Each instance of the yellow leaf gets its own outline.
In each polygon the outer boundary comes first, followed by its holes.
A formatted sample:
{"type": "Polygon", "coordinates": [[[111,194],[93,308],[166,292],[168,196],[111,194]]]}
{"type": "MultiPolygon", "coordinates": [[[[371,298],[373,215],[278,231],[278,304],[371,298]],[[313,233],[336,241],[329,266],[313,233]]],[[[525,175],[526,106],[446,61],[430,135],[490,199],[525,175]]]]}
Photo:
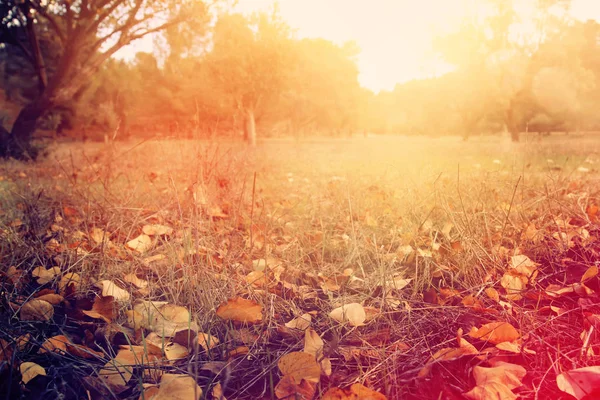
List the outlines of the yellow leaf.
{"type": "Polygon", "coordinates": [[[483,325],[480,329],[473,327],[468,335],[474,338],[480,339],[495,344],[505,342],[509,342],[518,339],[520,336],[519,332],[510,324],[506,322],[494,322],[483,325]]]}
{"type": "Polygon", "coordinates": [[[25,385],[30,381],[36,377],[40,375],[46,376],[46,372],[44,368],[37,364],[32,362],[23,362],[20,366],[20,371],[22,376],[22,380],[25,385]]]}
{"type": "Polygon", "coordinates": [[[291,352],[281,357],[278,362],[278,368],[284,376],[288,375],[293,377],[296,382],[299,382],[304,379],[309,382],[317,383],[319,380],[321,372],[321,368],[313,355],[303,352],[291,352]]]}
{"type": "Polygon", "coordinates": [[[363,326],[366,319],[366,313],[362,305],[358,303],[349,303],[335,309],[330,312],[329,316],[333,319],[341,323],[347,323],[351,326],[363,326]]]}
{"type": "Polygon", "coordinates": [[[499,299],[499,294],[497,290],[491,287],[489,287],[485,289],[485,292],[488,297],[496,302],[498,302],[500,298],[499,299]]]}
{"type": "Polygon", "coordinates": [[[263,317],[262,312],[262,306],[254,301],[245,299],[239,297],[235,297],[220,305],[215,313],[222,319],[236,321],[246,323],[257,323],[261,322],[263,317]]]}
{"type": "Polygon", "coordinates": [[[72,286],[76,289],[79,287],[81,279],[79,275],[77,273],[71,272],[72,273],[67,273],[62,276],[60,281],[59,282],[59,288],[62,294],[67,288],[67,287],[72,286]]]}
{"type": "Polygon", "coordinates": [[[387,400],[386,396],[367,387],[361,384],[356,383],[347,389],[342,389],[335,387],[329,389],[323,396],[320,400],[387,400]]]}

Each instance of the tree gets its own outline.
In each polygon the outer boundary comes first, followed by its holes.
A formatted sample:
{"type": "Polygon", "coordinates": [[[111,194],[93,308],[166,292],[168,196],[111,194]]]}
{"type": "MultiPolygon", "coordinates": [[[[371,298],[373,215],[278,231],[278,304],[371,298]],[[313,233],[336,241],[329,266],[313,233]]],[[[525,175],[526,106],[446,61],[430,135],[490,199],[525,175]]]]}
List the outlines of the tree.
{"type": "Polygon", "coordinates": [[[35,158],[36,152],[31,143],[38,120],[53,109],[69,102],[84,86],[106,61],[120,49],[133,41],[184,22],[205,23],[207,15],[205,4],[191,0],[0,0],[0,37],[4,46],[16,46],[29,59],[37,74],[38,93],[20,110],[9,134],[3,127],[0,155],[20,158],[35,158]],[[42,33],[56,38],[60,46],[54,72],[49,73],[39,39],[42,33]]]}
{"type": "Polygon", "coordinates": [[[223,15],[216,24],[214,31],[212,52],[208,55],[207,62],[211,69],[216,87],[220,88],[231,101],[233,105],[243,116],[245,138],[250,145],[256,145],[256,125],[257,117],[273,104],[279,101],[280,94],[285,88],[289,63],[290,35],[289,28],[280,19],[276,12],[272,14],[258,14],[249,19],[239,14],[223,15]]]}

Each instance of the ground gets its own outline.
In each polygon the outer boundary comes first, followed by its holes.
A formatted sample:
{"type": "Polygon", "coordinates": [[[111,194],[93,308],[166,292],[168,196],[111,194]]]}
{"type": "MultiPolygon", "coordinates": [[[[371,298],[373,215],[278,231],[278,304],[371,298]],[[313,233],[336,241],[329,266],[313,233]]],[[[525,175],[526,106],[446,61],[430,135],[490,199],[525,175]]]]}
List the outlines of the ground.
{"type": "Polygon", "coordinates": [[[600,341],[595,329],[600,322],[598,269],[599,263],[600,137],[554,136],[515,144],[497,136],[465,142],[458,138],[373,137],[332,140],[269,140],[250,150],[240,144],[181,141],[133,141],[110,144],[66,143],[52,145],[46,158],[35,164],[6,161],[0,164],[0,244],[2,295],[0,314],[0,392],[15,398],[164,398],[167,391],[173,393],[172,373],[194,378],[182,384],[196,396],[202,391],[207,398],[251,399],[264,398],[408,399],[569,398],[569,371],[599,364],[600,341]]]}

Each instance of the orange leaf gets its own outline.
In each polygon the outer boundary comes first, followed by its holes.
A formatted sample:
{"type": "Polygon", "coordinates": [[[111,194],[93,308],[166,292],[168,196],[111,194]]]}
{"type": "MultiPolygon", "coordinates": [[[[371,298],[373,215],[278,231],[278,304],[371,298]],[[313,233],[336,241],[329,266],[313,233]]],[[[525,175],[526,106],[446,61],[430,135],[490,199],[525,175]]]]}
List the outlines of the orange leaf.
{"type": "Polygon", "coordinates": [[[262,306],[254,301],[245,299],[238,297],[230,299],[225,303],[220,305],[215,313],[222,319],[236,321],[246,323],[257,323],[261,322],[263,317],[262,312],[262,306]]]}
{"type": "Polygon", "coordinates": [[[367,387],[361,384],[356,383],[347,389],[342,389],[335,387],[328,390],[323,396],[320,400],[387,400],[386,396],[367,387]]]}
{"type": "Polygon", "coordinates": [[[82,313],[92,318],[101,319],[107,322],[114,320],[117,314],[115,300],[113,296],[108,296],[104,297],[100,297],[96,298],[93,305],[91,310],[82,310],[82,313]]]}
{"type": "Polygon", "coordinates": [[[313,398],[316,391],[316,384],[303,379],[302,378],[298,384],[292,375],[284,375],[275,388],[275,393],[278,399],[299,400],[310,400],[313,398]]]}
{"type": "Polygon", "coordinates": [[[67,345],[71,342],[66,336],[62,335],[57,335],[46,340],[42,345],[38,351],[38,353],[43,354],[48,352],[63,353],[67,353],[67,345]]]}
{"type": "Polygon", "coordinates": [[[480,339],[495,344],[512,341],[518,339],[520,336],[519,332],[510,324],[506,322],[493,322],[484,325],[478,329],[474,327],[468,335],[474,338],[480,339]]]}
{"type": "Polygon", "coordinates": [[[294,378],[296,382],[300,382],[303,379],[315,383],[319,381],[321,371],[321,367],[316,361],[315,356],[311,354],[303,352],[291,352],[281,357],[278,362],[278,367],[283,375],[289,375],[294,378]]]}

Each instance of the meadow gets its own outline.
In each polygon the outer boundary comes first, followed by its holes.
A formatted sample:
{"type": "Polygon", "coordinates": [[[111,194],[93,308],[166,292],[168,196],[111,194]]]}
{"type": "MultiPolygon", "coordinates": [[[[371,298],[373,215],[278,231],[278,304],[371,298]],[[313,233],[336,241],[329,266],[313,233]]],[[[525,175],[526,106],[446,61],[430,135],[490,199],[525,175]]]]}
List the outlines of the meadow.
{"type": "Polygon", "coordinates": [[[253,150],[242,143],[162,140],[97,143],[61,143],[50,145],[45,157],[36,163],[4,161],[0,164],[0,257],[2,265],[0,319],[0,392],[3,398],[149,398],[266,399],[393,399],[586,398],[600,387],[579,387],[573,383],[584,368],[598,364],[600,214],[600,137],[554,135],[542,138],[527,137],[519,144],[497,136],[471,139],[376,136],[345,139],[264,140],[253,150]],[[174,376],[192,377],[179,385],[169,380],[174,376]],[[167,397],[178,390],[192,395],[167,397]]]}

